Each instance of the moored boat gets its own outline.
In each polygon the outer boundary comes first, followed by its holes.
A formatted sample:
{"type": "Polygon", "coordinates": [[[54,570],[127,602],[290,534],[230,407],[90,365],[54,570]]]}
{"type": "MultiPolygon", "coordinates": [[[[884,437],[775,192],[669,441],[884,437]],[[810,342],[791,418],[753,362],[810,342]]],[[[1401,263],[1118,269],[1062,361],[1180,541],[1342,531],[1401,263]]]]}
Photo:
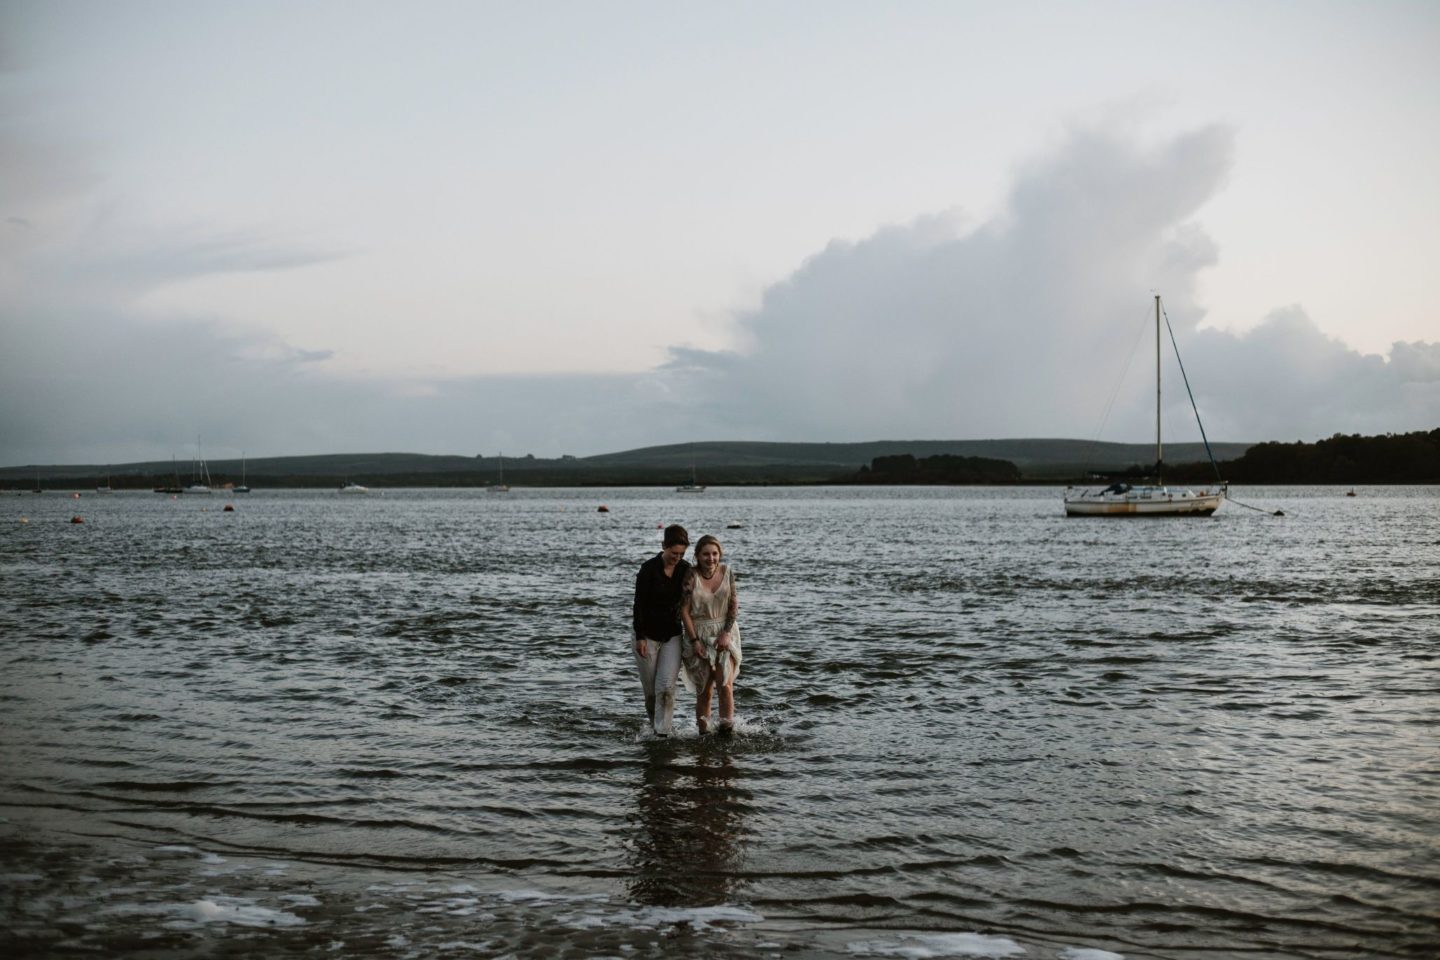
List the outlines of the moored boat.
{"type": "MultiPolygon", "coordinates": [[[[1154,296],[1156,335],[1156,428],[1154,482],[1133,483],[1118,480],[1101,489],[1068,487],[1063,499],[1067,516],[1212,516],[1228,495],[1228,485],[1218,478],[1215,485],[1199,490],[1166,486],[1163,481],[1163,449],[1161,425],[1161,299],[1158,294],[1154,296]]],[[[1207,452],[1210,448],[1192,396],[1191,401],[1207,452]]],[[[1176,344],[1177,362],[1180,353],[1176,344]]],[[[1180,369],[1184,377],[1183,362],[1180,369]]]]}
{"type": "Polygon", "coordinates": [[[504,480],[503,460],[504,462],[503,452],[498,454],[497,463],[497,479],[486,487],[487,491],[493,493],[509,493],[511,488],[504,480]]]}
{"type": "Polygon", "coordinates": [[[1072,495],[1068,491],[1065,501],[1067,516],[1172,516],[1185,515],[1210,516],[1218,509],[1225,496],[1224,491],[1195,491],[1191,489],[1148,484],[1134,485],[1123,482],[1116,482],[1101,490],[1072,495]]]}
{"type": "Polygon", "coordinates": [[[694,446],[692,443],[691,448],[691,478],[689,483],[684,483],[676,486],[676,492],[689,493],[703,493],[707,489],[705,485],[698,483],[698,479],[694,455],[694,446]]]}

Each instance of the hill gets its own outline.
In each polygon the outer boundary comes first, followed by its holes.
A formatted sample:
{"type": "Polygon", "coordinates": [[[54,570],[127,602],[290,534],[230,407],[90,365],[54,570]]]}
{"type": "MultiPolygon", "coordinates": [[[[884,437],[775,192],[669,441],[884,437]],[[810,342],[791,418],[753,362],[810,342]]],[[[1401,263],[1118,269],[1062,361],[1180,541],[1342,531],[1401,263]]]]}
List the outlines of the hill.
{"type": "MultiPolygon", "coordinates": [[[[539,486],[666,485],[689,481],[692,463],[701,484],[819,483],[849,479],[878,458],[901,456],[924,458],[943,456],[1009,461],[1019,468],[1023,480],[1049,482],[1083,475],[1088,471],[1117,471],[1153,460],[1152,446],[1059,439],[1010,439],[1006,440],[894,440],[845,443],[792,443],[741,441],[716,441],[654,446],[587,457],[538,458],[531,456],[503,458],[503,476],[508,483],[539,486]]],[[[351,480],[373,486],[485,486],[500,478],[502,465],[499,458],[390,453],[365,453],[247,459],[244,478],[254,487],[325,487],[351,480]]],[[[0,468],[0,488],[32,489],[38,477],[41,488],[88,489],[108,478],[115,489],[147,489],[191,477],[189,462],[154,461],[115,465],[34,465],[0,468]]],[[[207,466],[216,485],[241,482],[240,460],[211,460],[207,466]]],[[[1177,444],[1167,447],[1167,458],[1176,463],[1206,459],[1201,444],[1177,444]]],[[[1217,458],[1238,458],[1250,447],[1248,443],[1213,444],[1217,458]]]]}

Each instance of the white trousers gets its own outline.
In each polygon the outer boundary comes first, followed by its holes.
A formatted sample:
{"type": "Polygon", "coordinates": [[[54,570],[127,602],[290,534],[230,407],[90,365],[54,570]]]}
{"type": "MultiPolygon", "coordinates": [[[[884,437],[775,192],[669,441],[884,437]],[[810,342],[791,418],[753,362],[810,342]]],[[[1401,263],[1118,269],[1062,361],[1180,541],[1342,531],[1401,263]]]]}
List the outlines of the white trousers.
{"type": "Polygon", "coordinates": [[[644,692],[646,709],[657,735],[668,736],[673,732],[673,716],[677,680],[681,657],[681,638],[676,636],[663,643],[647,638],[645,642],[646,652],[644,658],[634,651],[635,641],[631,639],[631,644],[644,692]]]}

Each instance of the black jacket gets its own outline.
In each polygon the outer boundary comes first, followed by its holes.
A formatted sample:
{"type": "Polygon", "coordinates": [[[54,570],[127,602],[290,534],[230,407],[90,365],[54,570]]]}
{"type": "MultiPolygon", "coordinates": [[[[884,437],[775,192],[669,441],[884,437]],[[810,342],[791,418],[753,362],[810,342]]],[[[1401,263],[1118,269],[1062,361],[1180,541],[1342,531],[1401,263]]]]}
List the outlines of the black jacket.
{"type": "Polygon", "coordinates": [[[670,577],[665,577],[663,555],[657,554],[642,565],[636,577],[633,616],[633,630],[637,640],[642,637],[660,642],[665,641],[681,633],[680,606],[685,578],[690,568],[689,562],[683,559],[678,562],[670,577]]]}

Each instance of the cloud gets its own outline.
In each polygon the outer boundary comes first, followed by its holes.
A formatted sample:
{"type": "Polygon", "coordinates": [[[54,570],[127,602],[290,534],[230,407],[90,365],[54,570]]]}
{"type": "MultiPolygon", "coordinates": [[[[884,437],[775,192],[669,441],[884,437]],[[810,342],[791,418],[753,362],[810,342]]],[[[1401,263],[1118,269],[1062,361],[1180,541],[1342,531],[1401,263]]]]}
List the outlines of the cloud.
{"type": "MultiPolygon", "coordinates": [[[[1151,290],[1162,292],[1213,439],[1244,440],[1427,428],[1440,422],[1434,375],[1435,345],[1397,343],[1390,361],[1360,354],[1324,336],[1299,308],[1278,311],[1245,336],[1196,328],[1205,315],[1194,297],[1200,273],[1218,261],[1217,245],[1192,218],[1223,185],[1233,163],[1233,133],[1216,125],[1148,147],[1123,131],[1076,129],[1045,157],[1021,169],[1003,214],[963,234],[954,215],[923,217],[908,225],[885,228],[859,243],[832,243],[765,294],[759,308],[739,317],[744,352],[674,351],[671,367],[712,397],[734,435],[769,439],[955,438],[1065,436],[1103,439],[1139,440],[1153,432],[1153,368],[1144,359],[1153,348],[1151,290]],[[1101,418],[1112,393],[1116,402],[1107,422],[1101,418]],[[1132,378],[1115,393],[1127,368],[1132,378]]],[[[1179,379],[1171,369],[1166,418],[1183,439],[1198,438],[1179,379]]]]}
{"type": "Polygon", "coordinates": [[[1251,331],[1238,335],[1212,330],[1200,332],[1191,351],[1195,364],[1206,371],[1204,386],[1196,391],[1213,434],[1279,440],[1313,439],[1338,432],[1374,434],[1440,427],[1440,343],[1395,343],[1387,358],[1361,354],[1335,339],[1325,335],[1298,305],[1275,310],[1251,331]]]}
{"type": "MultiPolygon", "coordinates": [[[[1102,439],[1143,441],[1153,428],[1151,289],[1163,293],[1212,440],[1312,439],[1338,432],[1396,432],[1440,425],[1440,343],[1394,343],[1388,358],[1361,354],[1323,333],[1299,306],[1284,306],[1241,335],[1204,327],[1196,284],[1220,252],[1194,218],[1224,184],[1234,160],[1234,134],[1209,126],[1154,144],[1115,128],[1077,129],[1019,172],[1003,212],[975,225],[955,210],[925,215],[854,242],[833,241],[764,293],[757,308],[737,314],[731,351],[672,348],[669,363],[643,374],[386,379],[335,378],[324,361],[344,351],[344,343],[298,346],[279,335],[247,331],[228,318],[147,319],[139,301],[158,284],[211,273],[302,269],[343,253],[267,239],[261,232],[182,230],[160,243],[110,231],[101,212],[60,191],[0,210],[34,225],[10,231],[0,262],[7,297],[0,299],[0,462],[117,462],[186,454],[197,435],[215,456],[394,450],[442,453],[591,454],[650,444],[705,439],[835,440],[1033,436],[1093,437],[1113,396],[1102,439]]],[[[1195,437],[1179,378],[1167,371],[1167,435],[1176,440],[1195,437]]],[[[84,184],[70,170],[59,185],[84,184]]]]}
{"type": "Polygon", "coordinates": [[[446,380],[336,379],[315,368],[321,351],[300,351],[274,338],[198,321],[158,324],[118,314],[57,312],[16,321],[7,309],[0,318],[0,463],[117,463],[189,455],[198,437],[211,457],[389,450],[463,454],[588,453],[649,443],[655,418],[645,416],[651,393],[641,379],[631,376],[498,377],[446,380]]]}

